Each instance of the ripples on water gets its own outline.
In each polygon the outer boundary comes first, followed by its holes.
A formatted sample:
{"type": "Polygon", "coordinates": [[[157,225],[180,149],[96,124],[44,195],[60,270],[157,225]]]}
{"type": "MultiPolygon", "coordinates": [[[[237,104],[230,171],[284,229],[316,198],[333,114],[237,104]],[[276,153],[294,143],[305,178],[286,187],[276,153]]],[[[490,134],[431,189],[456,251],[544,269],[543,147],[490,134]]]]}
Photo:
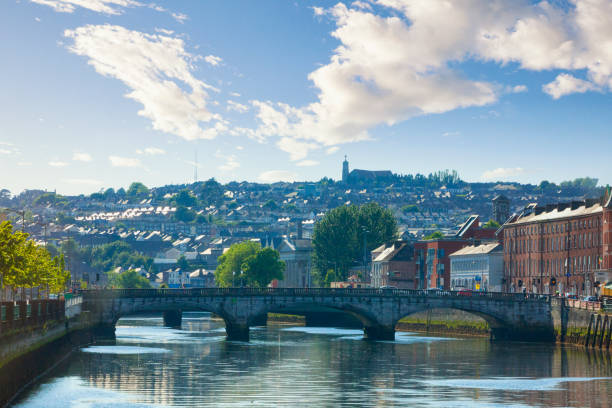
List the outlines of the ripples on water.
{"type": "Polygon", "coordinates": [[[171,406],[192,407],[295,406],[314,407],[343,406],[396,407],[417,405],[427,407],[500,407],[565,406],[612,407],[612,365],[609,354],[542,344],[490,343],[484,339],[459,339],[425,336],[413,333],[398,333],[394,342],[364,342],[361,330],[332,328],[270,326],[252,329],[250,343],[226,341],[222,322],[202,313],[184,314],[182,330],[162,327],[162,318],[146,316],[123,319],[118,324],[116,342],[86,347],[74,354],[49,376],[26,392],[16,404],[21,407],[154,407],[171,406]]]}

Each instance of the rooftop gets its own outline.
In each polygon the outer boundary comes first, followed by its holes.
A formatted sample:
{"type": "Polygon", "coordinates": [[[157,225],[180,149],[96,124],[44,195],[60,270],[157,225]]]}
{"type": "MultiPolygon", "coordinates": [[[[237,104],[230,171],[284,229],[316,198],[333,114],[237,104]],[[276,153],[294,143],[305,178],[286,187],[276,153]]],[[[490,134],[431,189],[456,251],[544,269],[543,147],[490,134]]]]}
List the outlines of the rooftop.
{"type": "Polygon", "coordinates": [[[479,255],[486,254],[498,251],[501,252],[503,249],[501,244],[496,242],[492,243],[483,244],[475,246],[468,246],[461,249],[455,252],[450,255],[451,257],[455,256],[468,255],[479,255]]]}

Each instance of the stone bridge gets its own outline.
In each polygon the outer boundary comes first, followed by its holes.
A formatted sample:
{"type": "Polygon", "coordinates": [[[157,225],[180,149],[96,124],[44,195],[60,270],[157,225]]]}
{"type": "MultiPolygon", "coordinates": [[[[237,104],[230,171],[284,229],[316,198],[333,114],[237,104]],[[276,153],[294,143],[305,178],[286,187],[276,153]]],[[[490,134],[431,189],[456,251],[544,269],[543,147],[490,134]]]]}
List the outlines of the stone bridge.
{"type": "Polygon", "coordinates": [[[269,312],[304,315],[311,313],[328,313],[333,316],[341,312],[355,316],[363,325],[365,338],[375,340],[393,340],[395,336],[395,326],[400,319],[414,313],[436,308],[456,309],[472,313],[485,319],[490,325],[492,339],[553,341],[555,337],[552,301],[548,296],[510,293],[433,291],[419,290],[384,289],[261,288],[208,288],[204,289],[135,289],[83,291],[82,311],[88,311],[99,329],[114,334],[114,327],[119,317],[142,312],[163,312],[166,325],[180,326],[182,311],[204,311],[213,313],[225,320],[227,339],[249,341],[249,326],[259,326],[269,312]]]}

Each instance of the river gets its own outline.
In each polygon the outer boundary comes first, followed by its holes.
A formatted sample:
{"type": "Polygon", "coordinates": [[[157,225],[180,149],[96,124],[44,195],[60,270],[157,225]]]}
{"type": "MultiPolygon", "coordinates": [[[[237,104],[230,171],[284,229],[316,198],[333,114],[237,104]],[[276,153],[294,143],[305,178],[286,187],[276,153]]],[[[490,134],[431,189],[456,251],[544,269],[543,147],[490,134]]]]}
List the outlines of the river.
{"type": "Polygon", "coordinates": [[[252,329],[250,343],[226,342],[223,323],[204,313],[184,313],[182,330],[162,327],[162,317],[136,316],[119,320],[116,341],[82,348],[21,395],[14,405],[20,407],[156,407],[169,406],[192,407],[294,406],[315,407],[345,406],[366,407],[398,407],[418,405],[424,407],[532,407],[537,406],[612,407],[612,366],[610,354],[554,345],[521,343],[490,343],[487,339],[438,337],[398,332],[394,342],[364,342],[360,330],[271,325],[252,329]]]}

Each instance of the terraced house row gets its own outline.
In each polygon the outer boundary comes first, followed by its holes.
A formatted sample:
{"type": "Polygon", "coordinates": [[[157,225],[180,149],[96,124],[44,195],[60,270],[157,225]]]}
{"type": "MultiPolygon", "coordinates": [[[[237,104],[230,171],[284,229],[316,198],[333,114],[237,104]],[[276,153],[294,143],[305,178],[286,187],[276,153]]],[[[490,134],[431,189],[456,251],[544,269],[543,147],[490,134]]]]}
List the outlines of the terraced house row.
{"type": "Polygon", "coordinates": [[[612,280],[612,198],[609,188],[602,199],[592,199],[543,206],[529,205],[521,212],[510,217],[504,224],[498,234],[504,243],[504,281],[507,291],[552,294],[559,293],[563,294],[590,295],[596,294],[598,286],[612,280]]]}

